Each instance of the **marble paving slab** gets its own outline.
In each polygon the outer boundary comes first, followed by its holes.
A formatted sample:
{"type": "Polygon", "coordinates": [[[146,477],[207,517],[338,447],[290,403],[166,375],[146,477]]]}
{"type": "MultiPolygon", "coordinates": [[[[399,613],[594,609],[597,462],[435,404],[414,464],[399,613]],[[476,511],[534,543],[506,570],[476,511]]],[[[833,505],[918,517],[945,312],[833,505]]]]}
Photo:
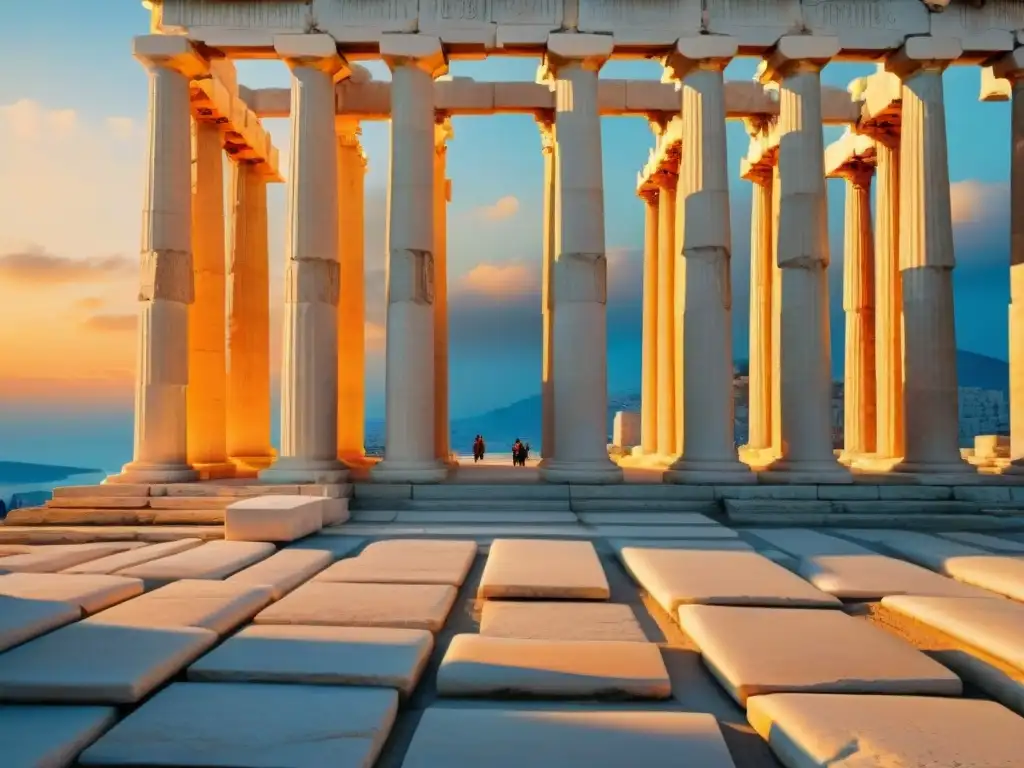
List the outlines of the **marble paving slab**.
{"type": "Polygon", "coordinates": [[[188,766],[235,768],[299,768],[337,767],[368,768],[374,763],[395,720],[399,694],[389,689],[324,686],[214,683],[177,683],[166,688],[114,727],[81,755],[81,765],[188,766]]]}
{"type": "Polygon", "coordinates": [[[956,557],[946,560],[944,572],[958,580],[1019,601],[1024,601],[1024,557],[1009,555],[985,555],[956,557]]]}
{"type": "Polygon", "coordinates": [[[477,598],[539,598],[608,600],[610,593],[607,579],[593,544],[588,541],[558,541],[527,539],[496,539],[492,542],[477,592],[477,598]]]}
{"type": "Polygon", "coordinates": [[[205,579],[216,580],[223,579],[244,568],[269,556],[275,552],[275,545],[263,542],[222,541],[209,541],[198,547],[121,570],[119,574],[143,579],[147,584],[168,582],[181,579],[205,579]]]}
{"type": "Polygon", "coordinates": [[[293,624],[382,627],[425,629],[435,633],[441,629],[454,603],[457,593],[456,587],[447,585],[368,584],[312,581],[306,583],[256,615],[254,624],[293,624]]]}
{"type": "Polygon", "coordinates": [[[629,573],[670,615],[681,605],[692,604],[838,608],[842,605],[837,598],[821,591],[785,568],[754,552],[737,552],[641,548],[625,548],[620,553],[620,559],[629,573]]]}
{"type": "Polygon", "coordinates": [[[55,601],[76,604],[85,615],[92,614],[141,594],[143,590],[143,584],[141,580],[124,577],[104,575],[83,575],[60,573],[13,573],[0,576],[0,595],[36,600],[55,601]]]}
{"type": "Polygon", "coordinates": [[[925,624],[1024,672],[1024,606],[1014,601],[996,597],[984,599],[917,596],[895,596],[882,599],[883,606],[925,624]]]}
{"type": "Polygon", "coordinates": [[[334,558],[330,551],[310,549],[284,549],[259,562],[234,574],[226,579],[226,583],[241,584],[252,586],[264,586],[270,589],[274,601],[279,599],[330,565],[334,558]]]}
{"type": "Polygon", "coordinates": [[[520,601],[486,601],[482,608],[480,634],[484,636],[539,640],[611,641],[644,642],[648,641],[630,605],[610,603],[593,603],[520,601]]]}
{"type": "Polygon", "coordinates": [[[185,538],[177,540],[155,543],[81,563],[66,569],[62,572],[71,573],[94,574],[112,574],[130,567],[191,549],[202,545],[204,540],[197,538],[185,538]]]}
{"type": "Polygon", "coordinates": [[[92,623],[142,628],[157,628],[192,627],[206,629],[223,636],[250,619],[272,601],[270,587],[196,579],[188,579],[172,583],[96,614],[85,621],[92,623]]]}
{"type": "Polygon", "coordinates": [[[426,630],[389,628],[288,625],[253,625],[245,628],[193,664],[188,671],[189,680],[211,682],[250,682],[365,686],[395,688],[408,697],[415,689],[434,645],[433,635],[426,630]]]}
{"type": "Polygon", "coordinates": [[[37,703],[133,704],[180,671],[215,643],[217,635],[209,630],[187,627],[153,629],[97,624],[86,620],[65,626],[0,654],[0,702],[37,703]]]}
{"type": "Polygon", "coordinates": [[[624,537],[607,539],[610,548],[617,554],[626,547],[664,549],[688,549],[722,551],[754,551],[754,547],[740,539],[720,539],[710,540],[694,539],[656,538],[650,539],[624,537]]]}
{"type": "Polygon", "coordinates": [[[652,643],[601,641],[552,641],[491,637],[473,634],[460,634],[453,638],[438,670],[436,683],[438,695],[460,697],[630,698],[663,699],[671,696],[671,684],[659,647],[652,643]]]}
{"type": "Polygon", "coordinates": [[[1017,541],[995,535],[973,532],[946,532],[939,534],[943,537],[961,544],[977,547],[994,552],[1009,554],[1024,555],[1024,542],[1017,541]]]}
{"type": "Polygon", "coordinates": [[[3,764],[9,768],[61,768],[72,765],[81,751],[92,743],[117,720],[117,710],[111,707],[7,705],[0,707],[0,741],[3,764]]]}
{"type": "Polygon", "coordinates": [[[4,651],[52,630],[78,620],[81,615],[81,609],[76,604],[60,602],[22,599],[0,595],[0,652],[4,651]]]}
{"type": "Polygon", "coordinates": [[[815,586],[823,591],[841,598],[863,600],[876,600],[889,595],[913,594],[918,595],[939,595],[951,597],[983,598],[991,596],[989,592],[941,575],[909,562],[879,554],[830,555],[801,558],[797,564],[797,572],[815,586]]]}
{"type": "Polygon", "coordinates": [[[875,554],[872,550],[846,540],[809,529],[797,528],[749,528],[742,531],[756,536],[781,550],[797,557],[845,555],[868,555],[875,554]]]}
{"type": "Polygon", "coordinates": [[[722,525],[677,526],[611,525],[603,524],[590,527],[593,535],[612,538],[619,537],[644,538],[653,539],[670,538],[704,540],[729,540],[738,538],[737,532],[722,525]]]}
{"type": "Polygon", "coordinates": [[[0,557],[0,574],[11,572],[46,573],[61,571],[81,563],[115,553],[145,546],[143,542],[110,542],[108,543],[96,543],[35,546],[29,553],[0,557]]]}
{"type": "Polygon", "coordinates": [[[1021,746],[1024,742],[1024,720],[999,704],[985,700],[912,696],[855,695],[782,693],[752,697],[748,702],[747,717],[752,726],[766,741],[783,764],[795,768],[830,768],[837,765],[891,767],[980,768],[1012,768],[1021,765],[1021,746]]]}
{"type": "Polygon", "coordinates": [[[402,764],[403,768],[434,768],[464,766],[485,766],[489,768],[621,768],[627,766],[674,766],[678,768],[735,768],[716,719],[712,715],[662,711],[603,711],[599,709],[550,705],[542,709],[468,709],[431,706],[424,712],[402,764]]]}
{"type": "Polygon", "coordinates": [[[356,556],[338,561],[317,576],[316,581],[379,583],[436,584],[462,585],[478,552],[478,546],[474,541],[454,540],[425,540],[393,539],[371,543],[356,556]]]}
{"type": "Polygon", "coordinates": [[[741,706],[752,696],[782,692],[797,692],[960,696],[963,687],[958,676],[901,639],[865,621],[839,611],[687,605],[678,609],[681,628],[695,641],[708,668],[723,687],[741,706]]]}
{"type": "Polygon", "coordinates": [[[620,512],[602,511],[581,512],[577,515],[583,523],[596,526],[605,525],[614,525],[673,526],[677,525],[694,526],[709,526],[722,527],[716,522],[702,514],[690,512],[655,511],[624,511],[620,512]]]}

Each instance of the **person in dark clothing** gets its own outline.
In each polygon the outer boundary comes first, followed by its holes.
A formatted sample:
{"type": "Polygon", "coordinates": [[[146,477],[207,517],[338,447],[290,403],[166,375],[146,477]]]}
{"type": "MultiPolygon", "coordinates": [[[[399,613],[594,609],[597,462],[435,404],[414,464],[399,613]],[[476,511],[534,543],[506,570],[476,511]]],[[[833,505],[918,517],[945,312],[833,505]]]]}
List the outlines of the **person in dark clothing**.
{"type": "Polygon", "coordinates": [[[527,461],[529,457],[530,449],[529,443],[524,443],[521,452],[521,458],[520,465],[525,466],[527,461]]]}
{"type": "Polygon", "coordinates": [[[521,460],[523,445],[518,437],[516,439],[512,447],[513,461],[513,465],[517,466],[521,464],[521,460]]]}
{"type": "Polygon", "coordinates": [[[474,463],[476,463],[482,459],[483,451],[483,441],[481,435],[477,434],[473,444],[473,449],[474,463]]]}

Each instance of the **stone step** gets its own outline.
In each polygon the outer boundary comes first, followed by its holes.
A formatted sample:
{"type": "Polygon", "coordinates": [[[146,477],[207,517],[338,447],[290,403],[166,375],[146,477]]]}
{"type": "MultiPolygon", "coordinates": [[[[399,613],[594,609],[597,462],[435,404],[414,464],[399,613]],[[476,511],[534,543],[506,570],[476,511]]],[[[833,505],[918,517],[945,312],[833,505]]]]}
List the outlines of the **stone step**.
{"type": "Polygon", "coordinates": [[[223,525],[225,509],[156,509],[29,507],[10,511],[4,521],[4,525],[17,526],[125,526],[148,525],[223,525]]]}
{"type": "Polygon", "coordinates": [[[720,503],[713,500],[624,498],[618,499],[573,499],[571,503],[571,510],[581,513],[600,512],[624,512],[632,510],[643,512],[709,513],[713,514],[721,511],[720,503]]]}
{"type": "Polygon", "coordinates": [[[66,497],[54,498],[45,503],[45,507],[52,509],[150,509],[187,510],[222,509],[244,497],[234,496],[166,496],[164,497],[66,497]]]}
{"type": "Polygon", "coordinates": [[[180,539],[199,538],[205,540],[223,539],[223,525],[195,525],[191,526],[157,525],[123,526],[24,526],[12,525],[0,525],[0,543],[14,543],[32,545],[54,545],[128,541],[153,542],[175,541],[180,539]]]}
{"type": "Polygon", "coordinates": [[[570,497],[570,489],[566,486],[536,483],[478,484],[445,483],[433,485],[414,485],[411,490],[411,498],[418,501],[434,501],[467,500],[472,501],[480,499],[518,501],[568,501],[570,497]]]}
{"type": "Polygon", "coordinates": [[[448,524],[494,524],[517,523],[544,524],[573,524],[578,522],[576,515],[569,510],[557,511],[547,510],[539,511],[531,510],[473,509],[441,510],[427,510],[416,509],[397,511],[393,521],[403,524],[432,523],[448,524]]]}
{"type": "Polygon", "coordinates": [[[569,494],[574,506],[583,501],[605,500],[620,501],[712,501],[715,497],[715,486],[681,485],[657,483],[628,483],[616,485],[569,485],[569,494]]]}
{"type": "Polygon", "coordinates": [[[775,511],[729,512],[728,523],[739,526],[809,526],[827,528],[864,528],[911,529],[934,531],[1000,531],[1024,529],[1024,523],[1018,519],[975,514],[957,515],[944,514],[932,515],[913,512],[899,514],[891,513],[886,515],[870,514],[794,512],[775,511]]]}
{"type": "Polygon", "coordinates": [[[352,510],[382,510],[405,511],[409,510],[430,511],[472,511],[481,510],[517,512],[570,512],[569,500],[549,500],[489,498],[485,495],[471,498],[457,499],[434,499],[428,500],[361,497],[357,495],[349,502],[352,510]]]}
{"type": "MultiPolygon", "coordinates": [[[[231,480],[163,485],[105,484],[89,486],[70,486],[54,488],[53,500],[103,498],[105,503],[91,506],[118,506],[114,499],[154,497],[230,497],[241,498],[264,495],[311,495],[335,498],[352,496],[352,484],[264,485],[257,483],[231,480]]],[[[83,506],[83,504],[61,503],[58,506],[83,506]]]]}

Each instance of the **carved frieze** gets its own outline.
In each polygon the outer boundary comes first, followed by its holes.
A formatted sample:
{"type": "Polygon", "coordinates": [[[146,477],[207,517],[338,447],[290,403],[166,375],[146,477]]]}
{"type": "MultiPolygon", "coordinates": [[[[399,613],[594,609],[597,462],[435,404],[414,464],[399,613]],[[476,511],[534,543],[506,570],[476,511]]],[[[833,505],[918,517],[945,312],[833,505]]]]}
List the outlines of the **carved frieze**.
{"type": "Polygon", "coordinates": [[[312,15],[319,30],[331,35],[340,42],[374,42],[379,34],[387,32],[416,32],[419,26],[419,0],[312,0],[312,15]]]}
{"type": "Polygon", "coordinates": [[[960,39],[964,51],[982,54],[989,52],[1012,50],[1016,44],[1017,32],[1024,29],[1024,0],[988,0],[983,6],[963,0],[953,0],[943,12],[930,15],[931,34],[935,36],[960,39]]]}
{"type": "Polygon", "coordinates": [[[730,35],[736,38],[741,46],[771,46],[783,35],[800,30],[802,22],[800,0],[706,0],[707,7],[705,24],[706,30],[714,34],[730,35]]]}
{"type": "Polygon", "coordinates": [[[617,44],[636,45],[647,43],[654,45],[670,44],[680,37],[698,35],[701,29],[702,0],[579,0],[578,32],[614,34],[617,44]]]}
{"type": "Polygon", "coordinates": [[[492,10],[492,20],[499,25],[535,25],[557,28],[562,24],[563,0],[491,0],[492,10]]]}
{"type": "Polygon", "coordinates": [[[803,19],[805,28],[818,34],[839,36],[841,47],[848,50],[874,51],[900,47],[906,36],[927,34],[930,27],[929,13],[921,0],[802,0],[803,19]]]}
{"type": "Polygon", "coordinates": [[[250,0],[244,3],[233,0],[164,0],[162,7],[162,26],[167,27],[183,27],[187,29],[198,27],[212,27],[239,30],[270,30],[303,32],[311,20],[311,0],[250,0]]]}

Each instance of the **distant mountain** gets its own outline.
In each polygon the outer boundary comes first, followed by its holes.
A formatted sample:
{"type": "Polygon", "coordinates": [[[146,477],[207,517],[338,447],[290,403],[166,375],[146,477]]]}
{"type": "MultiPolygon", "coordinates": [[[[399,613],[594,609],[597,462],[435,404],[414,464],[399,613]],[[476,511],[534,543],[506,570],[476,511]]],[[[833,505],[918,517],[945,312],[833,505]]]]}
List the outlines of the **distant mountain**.
{"type": "Polygon", "coordinates": [[[975,387],[983,389],[1000,391],[1009,395],[1009,364],[1005,361],[976,353],[958,349],[957,358],[958,382],[960,387],[975,387]]]}
{"type": "Polygon", "coordinates": [[[73,475],[96,473],[101,471],[97,469],[81,468],[54,465],[5,461],[0,461],[0,485],[15,484],[49,483],[63,480],[73,475]]]}

